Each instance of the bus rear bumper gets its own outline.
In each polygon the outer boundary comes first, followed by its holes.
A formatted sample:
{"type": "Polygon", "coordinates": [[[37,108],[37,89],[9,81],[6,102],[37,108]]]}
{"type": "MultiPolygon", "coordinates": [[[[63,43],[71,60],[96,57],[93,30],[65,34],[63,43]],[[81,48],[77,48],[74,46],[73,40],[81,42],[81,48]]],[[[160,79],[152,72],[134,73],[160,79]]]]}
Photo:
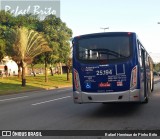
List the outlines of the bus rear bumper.
{"type": "Polygon", "coordinates": [[[133,89],[135,90],[129,90],[121,92],[103,93],[91,93],[75,91],[74,90],[73,95],[74,103],[97,103],[114,102],[138,102],[142,101],[140,99],[140,94],[138,89],[133,89]]]}

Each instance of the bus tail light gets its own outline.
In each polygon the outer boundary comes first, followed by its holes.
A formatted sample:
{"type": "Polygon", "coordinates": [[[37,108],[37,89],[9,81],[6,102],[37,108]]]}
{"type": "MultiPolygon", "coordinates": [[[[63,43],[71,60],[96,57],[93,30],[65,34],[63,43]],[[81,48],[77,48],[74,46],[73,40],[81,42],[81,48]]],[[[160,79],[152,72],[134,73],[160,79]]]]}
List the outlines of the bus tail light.
{"type": "Polygon", "coordinates": [[[131,75],[130,88],[131,89],[135,89],[137,85],[137,66],[135,66],[132,70],[131,75]]]}
{"type": "Polygon", "coordinates": [[[75,88],[76,90],[80,90],[80,82],[79,75],[77,71],[77,70],[74,69],[73,71],[74,73],[74,82],[75,88]]]}

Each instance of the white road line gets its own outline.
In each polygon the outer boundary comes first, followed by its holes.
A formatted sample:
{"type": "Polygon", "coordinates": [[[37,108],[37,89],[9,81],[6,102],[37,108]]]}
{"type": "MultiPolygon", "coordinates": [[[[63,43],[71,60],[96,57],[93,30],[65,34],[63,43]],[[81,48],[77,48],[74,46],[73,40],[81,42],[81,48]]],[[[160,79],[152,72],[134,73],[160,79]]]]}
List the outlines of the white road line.
{"type": "Polygon", "coordinates": [[[51,102],[64,99],[69,98],[72,96],[67,96],[65,97],[59,98],[51,100],[46,101],[33,104],[32,105],[34,106],[42,104],[51,102]]]}
{"type": "Polygon", "coordinates": [[[3,102],[12,100],[21,99],[29,97],[30,96],[22,96],[24,97],[19,97],[6,99],[0,100],[0,102],[3,102]]]}
{"type": "Polygon", "coordinates": [[[69,91],[70,90],[71,92],[71,89],[67,89],[63,90],[59,90],[55,92],[62,92],[69,91]]]}

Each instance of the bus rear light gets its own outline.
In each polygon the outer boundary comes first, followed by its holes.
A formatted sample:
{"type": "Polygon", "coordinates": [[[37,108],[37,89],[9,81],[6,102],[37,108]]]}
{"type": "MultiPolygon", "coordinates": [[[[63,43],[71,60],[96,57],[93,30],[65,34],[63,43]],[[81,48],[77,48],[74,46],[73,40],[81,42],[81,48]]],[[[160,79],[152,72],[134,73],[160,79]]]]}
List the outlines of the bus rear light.
{"type": "Polygon", "coordinates": [[[130,88],[131,89],[135,89],[137,85],[137,66],[135,66],[132,70],[131,75],[130,88]]]}
{"type": "Polygon", "coordinates": [[[74,71],[74,82],[75,88],[76,90],[80,90],[80,82],[79,75],[77,71],[77,70],[74,69],[73,73],[74,71]]]}

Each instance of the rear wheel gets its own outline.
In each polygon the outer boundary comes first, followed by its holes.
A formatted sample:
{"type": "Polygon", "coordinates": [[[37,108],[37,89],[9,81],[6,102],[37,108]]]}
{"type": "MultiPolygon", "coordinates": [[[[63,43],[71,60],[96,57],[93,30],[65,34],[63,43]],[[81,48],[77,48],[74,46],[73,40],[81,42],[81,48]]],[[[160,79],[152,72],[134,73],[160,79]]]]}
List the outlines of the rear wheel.
{"type": "Polygon", "coordinates": [[[147,104],[149,101],[149,97],[148,90],[149,92],[148,88],[148,84],[146,84],[145,87],[144,92],[144,96],[145,98],[143,102],[141,103],[147,104]]]}
{"type": "Polygon", "coordinates": [[[145,104],[147,104],[149,102],[149,98],[147,96],[143,102],[145,104]]]}
{"type": "Polygon", "coordinates": [[[153,78],[151,86],[151,92],[155,91],[154,90],[154,78],[153,78]]]}

